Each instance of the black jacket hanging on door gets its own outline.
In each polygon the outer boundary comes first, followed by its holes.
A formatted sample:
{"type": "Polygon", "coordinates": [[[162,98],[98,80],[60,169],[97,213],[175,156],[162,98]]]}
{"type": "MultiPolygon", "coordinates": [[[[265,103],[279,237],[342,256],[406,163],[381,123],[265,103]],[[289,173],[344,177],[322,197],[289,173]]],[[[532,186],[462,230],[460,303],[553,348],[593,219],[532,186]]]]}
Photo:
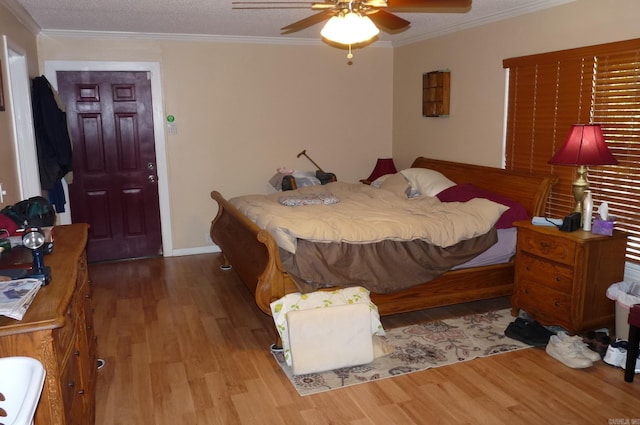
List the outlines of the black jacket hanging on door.
{"type": "Polygon", "coordinates": [[[32,80],[32,106],[41,185],[43,190],[51,190],[57,182],[72,170],[72,147],[67,124],[66,113],[59,106],[53,89],[48,81],[43,75],[32,80]]]}

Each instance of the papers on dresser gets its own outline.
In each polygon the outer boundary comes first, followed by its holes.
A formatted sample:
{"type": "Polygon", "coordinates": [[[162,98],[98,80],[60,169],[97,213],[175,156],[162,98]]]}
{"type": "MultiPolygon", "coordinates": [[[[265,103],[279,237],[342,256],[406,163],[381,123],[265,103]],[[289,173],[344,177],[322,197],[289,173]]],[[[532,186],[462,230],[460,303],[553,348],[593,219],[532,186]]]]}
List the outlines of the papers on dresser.
{"type": "Polygon", "coordinates": [[[6,281],[0,281],[0,315],[6,316],[17,320],[21,320],[32,302],[41,286],[42,282],[38,279],[25,278],[27,279],[22,279],[6,281]]]}

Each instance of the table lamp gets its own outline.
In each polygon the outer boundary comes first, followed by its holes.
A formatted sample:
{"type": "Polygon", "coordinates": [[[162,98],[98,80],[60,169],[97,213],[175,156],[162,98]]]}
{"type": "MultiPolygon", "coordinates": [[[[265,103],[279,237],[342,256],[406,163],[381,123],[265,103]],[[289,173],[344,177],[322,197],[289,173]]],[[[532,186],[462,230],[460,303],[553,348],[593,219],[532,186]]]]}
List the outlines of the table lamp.
{"type": "Polygon", "coordinates": [[[366,179],[360,181],[364,183],[370,183],[374,181],[380,177],[384,175],[397,173],[397,170],[395,166],[392,158],[379,158],[370,176],[366,179]]]}
{"type": "Polygon", "coordinates": [[[619,163],[609,150],[606,143],[599,124],[575,124],[572,127],[564,143],[558,151],[548,162],[549,164],[578,166],[576,180],[572,183],[573,189],[573,193],[576,204],[575,211],[582,213],[582,207],[585,191],[589,189],[589,183],[587,177],[587,166],[594,165],[614,165],[619,163]]]}

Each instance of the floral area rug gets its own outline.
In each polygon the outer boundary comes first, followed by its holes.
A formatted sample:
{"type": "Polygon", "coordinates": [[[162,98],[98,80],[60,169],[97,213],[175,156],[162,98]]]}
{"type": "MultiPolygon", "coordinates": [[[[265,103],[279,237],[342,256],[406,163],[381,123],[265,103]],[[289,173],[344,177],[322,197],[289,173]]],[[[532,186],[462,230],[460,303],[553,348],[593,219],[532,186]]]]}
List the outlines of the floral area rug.
{"type": "Polygon", "coordinates": [[[393,352],[364,365],[337,369],[331,371],[301,375],[293,375],[291,369],[286,363],[281,352],[273,351],[274,356],[300,395],[304,396],[335,389],[382,379],[488,356],[530,347],[523,343],[505,336],[504,331],[510,322],[514,320],[509,309],[413,325],[386,331],[385,339],[393,348],[393,352]]]}

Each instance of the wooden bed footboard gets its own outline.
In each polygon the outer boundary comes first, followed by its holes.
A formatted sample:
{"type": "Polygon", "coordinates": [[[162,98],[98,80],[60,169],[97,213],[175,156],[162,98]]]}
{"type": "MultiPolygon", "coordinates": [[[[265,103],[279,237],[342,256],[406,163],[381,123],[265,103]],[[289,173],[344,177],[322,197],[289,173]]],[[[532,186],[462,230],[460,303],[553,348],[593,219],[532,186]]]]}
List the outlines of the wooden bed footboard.
{"type": "Polygon", "coordinates": [[[219,210],[211,225],[210,232],[212,241],[221,247],[225,263],[233,267],[247,287],[254,295],[259,308],[264,312],[270,315],[270,303],[287,293],[296,292],[297,288],[283,269],[275,239],[265,230],[261,229],[229,203],[218,191],[212,191],[211,196],[218,204],[219,210]]]}
{"type": "MultiPolygon", "coordinates": [[[[271,314],[270,303],[288,293],[297,292],[297,288],[282,266],[278,247],[273,237],[242,214],[217,191],[212,191],[211,196],[218,204],[219,210],[212,222],[210,232],[212,240],[221,247],[226,264],[231,264],[247,287],[254,295],[259,308],[267,314],[271,314]]],[[[404,290],[388,294],[371,294],[372,300],[377,306],[381,315],[386,315],[509,295],[513,292],[514,266],[513,262],[504,264],[451,271],[429,282],[404,290]]],[[[426,168],[439,171],[458,184],[470,183],[487,190],[504,195],[521,203],[532,216],[543,215],[552,186],[558,181],[555,175],[537,175],[510,171],[489,167],[436,160],[419,157],[412,164],[412,168],[426,168]]]]}

